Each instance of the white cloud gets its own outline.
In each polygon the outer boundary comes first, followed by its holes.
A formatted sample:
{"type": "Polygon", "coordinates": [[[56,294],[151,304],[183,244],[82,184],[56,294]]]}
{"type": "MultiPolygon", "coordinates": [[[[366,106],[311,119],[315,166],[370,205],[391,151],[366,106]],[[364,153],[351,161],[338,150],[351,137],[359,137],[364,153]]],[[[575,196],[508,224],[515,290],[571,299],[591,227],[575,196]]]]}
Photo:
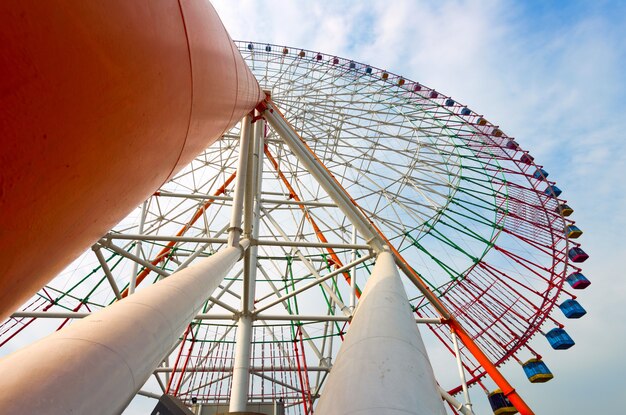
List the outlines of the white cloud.
{"type": "MultiPolygon", "coordinates": [[[[589,6],[585,12],[577,10],[577,3],[556,10],[508,1],[471,1],[417,2],[405,0],[390,2],[368,1],[348,4],[344,2],[250,2],[214,1],[233,37],[287,44],[340,55],[388,69],[435,88],[480,112],[519,140],[555,178],[576,211],[574,217],[585,231],[582,241],[591,258],[585,265],[585,272],[594,284],[580,295],[580,301],[590,312],[582,320],[567,323],[578,345],[568,352],[555,352],[539,344],[557,378],[547,385],[529,385],[514,364],[505,370],[539,413],[565,413],[620,412],[619,393],[604,389],[620,383],[624,369],[622,345],[626,339],[624,324],[626,313],[621,301],[626,295],[621,259],[626,254],[621,233],[626,227],[624,216],[619,213],[626,202],[625,159],[626,148],[623,136],[626,126],[623,100],[626,88],[623,70],[626,59],[623,25],[616,25],[614,16],[621,8],[611,4],[589,6]]],[[[487,413],[481,393],[474,392],[478,407],[487,413]]],[[[535,337],[535,344],[544,340],[535,337]]]]}

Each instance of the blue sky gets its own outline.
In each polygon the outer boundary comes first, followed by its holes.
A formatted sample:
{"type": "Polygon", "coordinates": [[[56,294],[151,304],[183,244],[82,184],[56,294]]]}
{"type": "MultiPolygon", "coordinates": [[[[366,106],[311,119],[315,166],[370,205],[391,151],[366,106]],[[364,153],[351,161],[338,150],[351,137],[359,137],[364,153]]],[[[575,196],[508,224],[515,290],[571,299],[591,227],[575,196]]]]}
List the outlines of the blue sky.
{"type": "MultiPolygon", "coordinates": [[[[339,55],[386,69],[435,88],[482,113],[521,143],[550,173],[575,211],[573,218],[585,232],[580,241],[591,257],[584,265],[584,271],[593,284],[579,295],[579,301],[588,309],[588,315],[577,321],[569,321],[567,328],[578,344],[565,353],[540,348],[556,378],[545,385],[531,385],[523,376],[519,367],[512,363],[504,371],[538,414],[547,413],[587,414],[624,412],[620,400],[625,365],[623,347],[626,337],[626,279],[622,270],[626,249],[621,233],[626,227],[626,220],[620,212],[626,203],[625,167],[626,93],[626,2],[610,1],[452,1],[430,2],[408,1],[274,1],[270,2],[215,0],[213,4],[234,39],[282,44],[339,55]]],[[[473,392],[478,413],[488,413],[482,393],[473,392]]],[[[544,339],[535,338],[533,345],[540,344],[544,339]]]]}

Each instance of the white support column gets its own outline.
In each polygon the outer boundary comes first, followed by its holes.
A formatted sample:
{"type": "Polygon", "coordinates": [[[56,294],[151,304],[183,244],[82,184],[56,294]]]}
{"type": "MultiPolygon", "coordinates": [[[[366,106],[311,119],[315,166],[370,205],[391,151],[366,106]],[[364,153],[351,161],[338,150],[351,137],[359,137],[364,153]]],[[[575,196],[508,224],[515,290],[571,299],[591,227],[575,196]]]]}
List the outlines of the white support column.
{"type": "Polygon", "coordinates": [[[243,232],[242,225],[242,212],[245,195],[246,179],[248,163],[248,154],[250,143],[252,136],[252,118],[249,113],[241,121],[241,128],[239,156],[236,181],[231,214],[228,242],[228,246],[237,246],[243,232]]]}
{"type": "Polygon", "coordinates": [[[452,330],[451,335],[453,344],[457,363],[460,378],[465,401],[464,405],[467,410],[468,414],[473,414],[472,409],[472,404],[470,398],[466,379],[462,361],[456,333],[452,330]]]}
{"type": "MultiPolygon", "coordinates": [[[[244,257],[244,284],[241,302],[241,311],[238,322],[232,380],[231,397],[229,405],[229,412],[243,412],[247,410],[249,384],[251,374],[250,369],[251,347],[253,327],[253,314],[257,268],[258,245],[254,244],[249,248],[244,257]]],[[[240,157],[246,156],[248,167],[246,174],[244,197],[243,224],[243,231],[244,237],[256,240],[259,234],[259,227],[263,162],[262,160],[264,140],[265,121],[261,118],[254,123],[254,131],[252,145],[246,150],[248,154],[240,153],[240,157]]]]}
{"type": "Polygon", "coordinates": [[[326,415],[352,414],[367,415],[389,414],[442,415],[446,414],[428,357],[414,318],[392,254],[384,250],[378,256],[377,261],[360,300],[351,324],[330,373],[315,412],[326,415]]]}
{"type": "Polygon", "coordinates": [[[457,400],[451,395],[447,393],[444,389],[439,386],[438,385],[438,389],[440,393],[442,398],[451,405],[452,405],[454,409],[458,411],[464,415],[473,415],[475,414],[462,403],[457,400]]]}
{"type": "Polygon", "coordinates": [[[226,248],[140,291],[58,331],[43,339],[0,360],[0,372],[8,375],[0,377],[0,407],[4,414],[120,414],[177,341],[187,326],[201,309],[206,300],[241,256],[248,243],[245,239],[239,246],[226,248]]]}
{"type": "MultiPolygon", "coordinates": [[[[132,269],[132,273],[130,277],[129,288],[128,294],[134,294],[136,287],[138,268],[138,263],[134,261],[132,269]]],[[[143,234],[147,212],[147,205],[148,203],[146,199],[142,205],[140,220],[138,230],[139,235],[143,234]]],[[[135,248],[135,256],[140,257],[142,245],[142,240],[137,240],[135,248]]]]}
{"type": "MultiPolygon", "coordinates": [[[[356,280],[357,268],[355,265],[351,272],[351,279],[350,302],[350,310],[354,313],[356,302],[356,287],[357,289],[356,280]]],[[[357,239],[357,232],[356,227],[353,226],[352,231],[352,244],[356,245],[357,239]]],[[[354,263],[357,258],[357,250],[353,248],[351,256],[351,262],[354,263]]]]}

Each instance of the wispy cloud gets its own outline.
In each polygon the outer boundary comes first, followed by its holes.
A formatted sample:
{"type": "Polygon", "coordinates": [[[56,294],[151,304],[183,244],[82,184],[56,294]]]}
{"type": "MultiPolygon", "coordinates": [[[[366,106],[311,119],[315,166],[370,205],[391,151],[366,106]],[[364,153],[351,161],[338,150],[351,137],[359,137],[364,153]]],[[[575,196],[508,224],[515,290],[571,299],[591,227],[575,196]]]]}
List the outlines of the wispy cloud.
{"type": "Polygon", "coordinates": [[[588,316],[569,325],[578,345],[568,353],[556,353],[538,344],[558,378],[540,388],[528,384],[516,366],[505,369],[515,380],[516,386],[536,404],[538,413],[564,413],[619,412],[620,405],[610,392],[578,395],[576,391],[591,389],[593,384],[619,384],[624,367],[621,345],[626,339],[624,327],[626,312],[621,303],[626,294],[626,284],[619,271],[626,252],[620,231],[626,228],[626,219],[618,213],[626,202],[626,182],[624,178],[626,146],[626,117],[623,100],[626,95],[626,76],[622,73],[626,62],[626,28],[622,22],[626,7],[618,2],[557,2],[468,1],[420,2],[404,0],[390,2],[368,1],[265,2],[218,0],[213,1],[233,37],[291,45],[345,56],[393,71],[449,94],[502,126],[504,131],[516,137],[555,178],[576,211],[574,217],[586,232],[581,240],[592,257],[585,265],[585,272],[594,283],[579,299],[589,310],[588,316]]]}
{"type": "MultiPolygon", "coordinates": [[[[557,376],[546,385],[530,385],[516,364],[509,365],[503,370],[538,413],[586,414],[591,413],[621,413],[623,405],[620,400],[625,369],[623,345],[626,341],[626,279],[623,272],[626,247],[622,233],[626,228],[626,216],[620,213],[626,203],[626,106],[623,101],[626,96],[626,2],[597,0],[559,2],[498,0],[394,1],[363,0],[350,2],[339,0],[295,1],[211,0],[233,38],[288,45],[342,56],[387,69],[451,95],[501,126],[507,134],[512,135],[543,164],[564,191],[563,195],[576,210],[573,217],[585,232],[580,241],[592,258],[584,264],[584,272],[593,282],[587,291],[576,293],[589,314],[579,321],[568,321],[568,330],[578,344],[569,352],[555,352],[538,336],[533,344],[557,376]]],[[[142,414],[154,407],[154,400],[138,397],[125,413],[142,414]]],[[[15,348],[56,328],[56,322],[49,321],[39,326],[41,331],[8,346],[15,348]]],[[[490,413],[481,391],[473,391],[477,413],[490,413]]],[[[437,350],[430,354],[433,359],[448,359],[447,351],[437,350]]],[[[451,359],[442,364],[454,374],[455,368],[451,359]]]]}

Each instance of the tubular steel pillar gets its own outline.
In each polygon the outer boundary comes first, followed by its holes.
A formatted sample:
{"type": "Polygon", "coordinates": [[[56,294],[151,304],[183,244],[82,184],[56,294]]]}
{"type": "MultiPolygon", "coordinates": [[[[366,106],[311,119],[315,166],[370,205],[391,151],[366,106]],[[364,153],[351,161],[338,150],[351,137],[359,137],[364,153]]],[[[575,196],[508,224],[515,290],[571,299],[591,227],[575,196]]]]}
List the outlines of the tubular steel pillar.
{"type": "MultiPolygon", "coordinates": [[[[129,288],[129,294],[134,294],[136,287],[137,281],[138,263],[133,261],[132,272],[130,279],[129,288]]],[[[147,211],[147,206],[148,202],[144,201],[142,205],[140,220],[138,231],[139,234],[143,234],[146,219],[147,211]]],[[[137,240],[135,248],[135,256],[139,257],[141,256],[142,240],[137,240]]]]}
{"type": "Polygon", "coordinates": [[[248,243],[245,239],[240,246],[226,248],[108,307],[0,360],[0,371],[6,375],[0,378],[0,406],[2,413],[21,414],[120,414],[177,341],[182,333],[202,307],[206,300],[241,256],[248,243]]]}
{"type": "Polygon", "coordinates": [[[440,393],[442,398],[451,405],[452,405],[454,409],[464,415],[474,415],[474,413],[464,404],[455,399],[455,398],[442,388],[438,386],[439,393],[440,393]]]}
{"type": "MultiPolygon", "coordinates": [[[[258,246],[255,244],[248,249],[244,256],[244,281],[243,294],[241,302],[241,312],[238,322],[232,380],[231,398],[229,406],[229,412],[243,412],[247,410],[250,369],[251,347],[253,326],[252,326],[256,279],[258,246]]],[[[243,233],[244,237],[256,240],[259,234],[260,205],[261,195],[262,163],[265,123],[262,118],[257,120],[254,124],[252,145],[244,149],[240,147],[240,160],[246,160],[247,170],[243,175],[239,170],[238,187],[241,179],[245,179],[243,213],[243,233]]]]}
{"type": "Polygon", "coordinates": [[[386,250],[379,254],[374,268],[359,302],[351,324],[323,390],[315,413],[323,414],[341,414],[356,413],[364,415],[395,414],[442,415],[446,414],[428,357],[416,324],[392,254],[386,250]]]}
{"type": "Polygon", "coordinates": [[[452,340],[454,348],[460,378],[463,392],[465,401],[464,405],[471,415],[473,414],[472,405],[469,394],[468,387],[461,357],[460,349],[459,349],[457,337],[455,333],[451,333],[452,340]]]}
{"type": "MultiPolygon", "coordinates": [[[[356,292],[357,288],[356,281],[357,268],[356,266],[351,270],[350,289],[350,309],[353,313],[356,305],[356,292]]],[[[356,245],[357,239],[357,232],[355,227],[353,227],[352,232],[352,243],[356,245]]],[[[351,262],[355,262],[357,258],[357,250],[353,248],[351,256],[351,262]]]]}
{"type": "Polygon", "coordinates": [[[242,211],[244,200],[244,195],[246,184],[246,172],[248,165],[248,151],[250,144],[252,134],[251,115],[247,114],[241,121],[240,144],[240,149],[237,172],[235,189],[233,199],[229,232],[228,242],[228,246],[237,246],[243,231],[242,227],[242,211]]]}
{"type": "Polygon", "coordinates": [[[283,139],[290,149],[329,195],[375,252],[380,253],[386,244],[394,255],[396,263],[411,282],[417,287],[433,306],[465,346],[519,412],[523,415],[535,415],[531,409],[475,342],[439,299],[429,288],[419,275],[387,240],[380,230],[365,215],[359,206],[348,194],[287,121],[269,98],[256,108],[264,113],[270,125],[283,139]]]}

